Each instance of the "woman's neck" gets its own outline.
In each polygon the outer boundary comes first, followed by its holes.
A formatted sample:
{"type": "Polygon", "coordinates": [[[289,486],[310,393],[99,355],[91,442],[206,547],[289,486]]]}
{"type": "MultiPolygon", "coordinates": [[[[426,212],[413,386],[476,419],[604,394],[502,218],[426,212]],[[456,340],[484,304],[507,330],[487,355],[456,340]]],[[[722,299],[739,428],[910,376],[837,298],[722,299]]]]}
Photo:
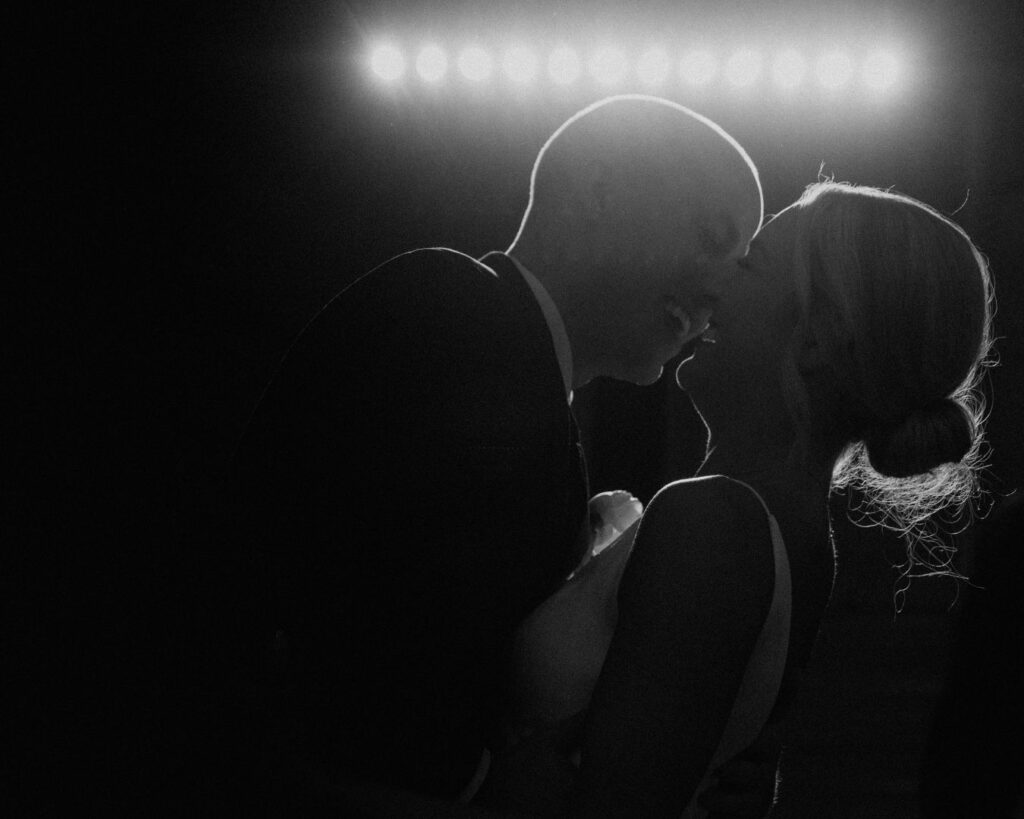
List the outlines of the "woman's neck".
{"type": "Polygon", "coordinates": [[[803,436],[790,434],[781,437],[768,435],[766,430],[761,430],[761,435],[722,436],[721,441],[712,434],[709,454],[699,469],[697,475],[720,474],[748,483],[766,498],[772,506],[796,496],[805,500],[817,498],[823,504],[827,502],[834,460],[824,453],[816,451],[803,436]]]}

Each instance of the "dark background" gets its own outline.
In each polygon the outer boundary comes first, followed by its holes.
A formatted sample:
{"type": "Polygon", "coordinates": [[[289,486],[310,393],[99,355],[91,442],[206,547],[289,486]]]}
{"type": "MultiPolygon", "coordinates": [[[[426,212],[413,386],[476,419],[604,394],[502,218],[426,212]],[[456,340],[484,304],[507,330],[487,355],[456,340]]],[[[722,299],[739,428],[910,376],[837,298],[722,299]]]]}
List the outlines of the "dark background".
{"type": "MultiPolygon", "coordinates": [[[[784,35],[797,46],[891,33],[917,54],[913,84],[899,98],[878,104],[858,97],[780,99],[770,94],[662,92],[716,120],[745,147],[760,170],[769,214],[787,205],[823,169],[837,179],[894,188],[954,214],[989,258],[997,289],[1000,366],[990,372],[992,460],[985,484],[1000,498],[1021,483],[1021,283],[1024,166],[1019,139],[1024,101],[1024,14],[1012,2],[741,2],[650,4],[629,13],[608,2],[574,7],[550,5],[309,1],[37,10],[30,19],[11,20],[3,58],[10,87],[5,172],[8,208],[6,245],[8,417],[4,587],[10,618],[4,650],[23,685],[7,705],[25,718],[24,754],[43,761],[60,733],[84,738],[118,711],[101,693],[110,679],[140,672],[140,652],[154,654],[153,610],[176,611],[204,512],[252,406],[289,342],[321,305],[349,281],[397,252],[439,244],[477,255],[509,245],[526,205],[531,164],[546,136],[571,113],[601,95],[585,86],[561,94],[545,88],[519,96],[406,87],[387,92],[371,82],[359,60],[377,33],[432,33],[454,45],[462,33],[557,31],[576,43],[588,32],[706,31],[730,44],[743,31],[759,42],[784,35]]],[[[847,526],[839,509],[840,576],[819,647],[820,676],[811,681],[804,755],[795,750],[792,801],[820,816],[908,816],[928,721],[942,685],[961,602],[949,578],[916,580],[901,616],[893,617],[898,542],[847,526]],[[881,788],[870,810],[856,800],[881,788]]],[[[703,449],[704,431],[684,396],[667,379],[649,389],[598,381],[576,395],[595,490],[627,487],[646,500],[664,481],[692,473],[703,449]]],[[[186,633],[191,623],[162,619],[159,627],[186,633]]],[[[962,566],[973,565],[968,532],[962,566]]]]}

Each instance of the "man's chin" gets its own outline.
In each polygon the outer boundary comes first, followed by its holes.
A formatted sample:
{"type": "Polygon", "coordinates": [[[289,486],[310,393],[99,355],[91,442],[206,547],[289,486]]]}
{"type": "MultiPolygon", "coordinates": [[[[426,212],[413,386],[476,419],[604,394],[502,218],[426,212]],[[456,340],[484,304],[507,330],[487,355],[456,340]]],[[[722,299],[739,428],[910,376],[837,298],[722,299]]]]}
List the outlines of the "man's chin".
{"type": "Polygon", "coordinates": [[[665,368],[659,365],[655,368],[651,367],[647,367],[642,369],[638,367],[618,369],[612,372],[606,372],[603,377],[618,381],[628,383],[637,386],[649,386],[657,382],[661,377],[665,368]]]}
{"type": "Polygon", "coordinates": [[[639,369],[634,378],[629,379],[638,386],[650,386],[658,382],[664,374],[666,364],[659,363],[651,366],[641,371],[639,369]]]}
{"type": "Polygon", "coordinates": [[[674,356],[666,361],[656,359],[643,362],[634,360],[630,362],[620,361],[615,365],[607,367],[602,375],[606,377],[640,386],[651,386],[660,380],[666,368],[671,366],[674,371],[676,358],[674,356]]]}

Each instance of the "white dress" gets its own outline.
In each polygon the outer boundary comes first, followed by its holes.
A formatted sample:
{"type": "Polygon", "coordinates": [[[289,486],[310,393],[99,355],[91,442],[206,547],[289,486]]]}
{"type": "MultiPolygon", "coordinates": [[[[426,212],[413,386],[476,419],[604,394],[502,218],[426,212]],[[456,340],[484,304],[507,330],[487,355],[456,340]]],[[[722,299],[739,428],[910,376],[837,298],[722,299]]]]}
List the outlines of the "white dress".
{"type": "MultiPolygon", "coordinates": [[[[535,725],[551,724],[586,709],[609,646],[617,617],[616,594],[639,521],[628,528],[615,543],[583,565],[558,592],[538,607],[518,630],[514,655],[514,682],[517,698],[510,731],[511,738],[535,725]]],[[[713,772],[735,755],[747,748],[757,737],[767,721],[779,693],[788,651],[792,600],[790,566],[779,526],[759,494],[746,484],[736,480],[756,496],[765,511],[773,549],[775,580],[771,604],[748,662],[727,724],[697,794],[701,793],[714,781],[713,772]]],[[[708,815],[693,800],[683,813],[684,819],[699,819],[708,815]]]]}

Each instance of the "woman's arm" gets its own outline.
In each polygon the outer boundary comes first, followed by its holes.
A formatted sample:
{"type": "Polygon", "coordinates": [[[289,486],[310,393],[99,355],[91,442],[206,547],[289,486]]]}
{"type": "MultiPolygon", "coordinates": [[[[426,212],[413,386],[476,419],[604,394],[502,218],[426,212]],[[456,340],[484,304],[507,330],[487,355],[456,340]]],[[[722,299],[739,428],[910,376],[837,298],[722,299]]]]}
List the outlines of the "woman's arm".
{"type": "Polygon", "coordinates": [[[714,477],[670,484],[655,497],[645,513],[619,592],[619,621],[597,686],[584,732],[581,770],[573,799],[573,816],[666,816],[676,819],[692,798],[706,772],[726,724],[745,669],[771,603],[775,571],[765,510],[747,489],[724,478],[714,477]]]}

